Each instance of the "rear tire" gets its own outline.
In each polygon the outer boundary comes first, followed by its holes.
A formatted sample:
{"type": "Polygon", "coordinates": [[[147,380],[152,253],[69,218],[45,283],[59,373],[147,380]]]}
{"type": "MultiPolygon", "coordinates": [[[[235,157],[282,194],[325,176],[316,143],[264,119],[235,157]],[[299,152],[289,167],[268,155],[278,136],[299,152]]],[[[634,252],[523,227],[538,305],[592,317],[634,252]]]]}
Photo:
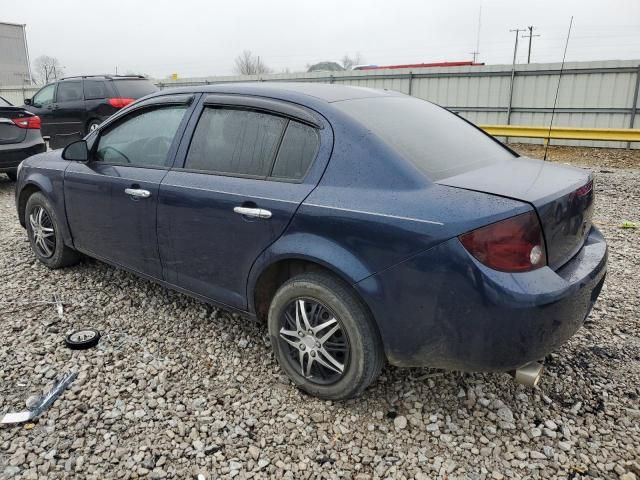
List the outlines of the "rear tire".
{"type": "Polygon", "coordinates": [[[96,119],[93,119],[87,123],[86,132],[86,134],[88,134],[95,130],[102,122],[96,119]]]}
{"type": "Polygon", "coordinates": [[[36,192],[29,197],[25,210],[26,227],[32,250],[38,260],[51,269],[57,269],[78,263],[80,256],[76,251],[66,246],[63,239],[59,221],[48,199],[41,192],[36,192]]]}
{"type": "Polygon", "coordinates": [[[340,400],[358,396],[377,378],[384,364],[385,358],[380,337],[371,314],[349,285],[326,273],[308,272],[289,279],[277,291],[271,303],[268,318],[269,333],[275,356],[282,369],[301,390],[323,399],[340,400]]]}
{"type": "Polygon", "coordinates": [[[10,180],[14,182],[17,180],[17,172],[5,172],[5,173],[10,180]]]}

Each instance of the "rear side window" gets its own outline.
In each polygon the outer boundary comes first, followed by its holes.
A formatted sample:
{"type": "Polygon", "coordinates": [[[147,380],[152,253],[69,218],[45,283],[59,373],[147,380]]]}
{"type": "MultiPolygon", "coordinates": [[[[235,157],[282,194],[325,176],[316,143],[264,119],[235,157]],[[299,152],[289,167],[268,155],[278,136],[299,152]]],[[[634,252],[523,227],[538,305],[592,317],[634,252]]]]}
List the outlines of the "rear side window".
{"type": "Polygon", "coordinates": [[[430,179],[434,181],[514,158],[514,154],[490,137],[447,110],[428,102],[410,97],[376,97],[335,102],[333,105],[354,118],[411,162],[430,179]]]}
{"type": "Polygon", "coordinates": [[[106,86],[104,81],[100,80],[84,80],[84,92],[86,100],[97,99],[103,99],[108,97],[106,90],[106,86]]]}
{"type": "Polygon", "coordinates": [[[68,81],[66,82],[60,82],[58,85],[56,100],[58,102],[62,102],[82,100],[83,98],[82,81],[68,81]]]}
{"type": "Polygon", "coordinates": [[[152,83],[145,79],[122,79],[113,81],[120,98],[130,98],[137,99],[157,91],[159,89],[152,83]]]}
{"type": "Polygon", "coordinates": [[[287,122],[284,118],[254,111],[214,108],[205,108],[195,130],[184,168],[226,174],[265,177],[269,174],[278,145],[287,122]]]}
{"type": "Polygon", "coordinates": [[[290,121],[282,141],[271,175],[272,177],[298,180],[302,179],[310,166],[317,153],[319,144],[319,139],[317,131],[311,127],[294,121],[290,121]]]}
{"type": "Polygon", "coordinates": [[[169,106],[133,113],[100,135],[96,152],[97,160],[112,164],[119,164],[129,166],[156,167],[166,167],[168,163],[168,153],[187,107],[183,106],[169,106]]]}

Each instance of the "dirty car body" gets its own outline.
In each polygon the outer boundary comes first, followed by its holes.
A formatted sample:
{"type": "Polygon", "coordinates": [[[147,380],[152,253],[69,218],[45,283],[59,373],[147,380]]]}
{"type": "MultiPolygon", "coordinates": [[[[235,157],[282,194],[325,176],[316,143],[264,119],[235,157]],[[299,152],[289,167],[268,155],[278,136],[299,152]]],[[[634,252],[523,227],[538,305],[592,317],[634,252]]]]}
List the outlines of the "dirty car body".
{"type": "Polygon", "coordinates": [[[45,151],[46,147],[40,129],[40,118],[27,110],[13,105],[0,96],[0,173],[5,173],[13,178],[21,161],[28,157],[45,151]]]}
{"type": "MultiPolygon", "coordinates": [[[[346,282],[370,312],[390,363],[400,366],[428,366],[471,371],[511,370],[541,358],[567,340],[581,326],[603,286],[608,247],[592,221],[594,195],[592,174],[580,169],[523,158],[462,119],[435,105],[393,92],[326,85],[285,83],[206,86],[165,91],[143,98],[112,117],[86,138],[91,158],[86,162],[67,162],[57,150],[24,161],[15,195],[20,220],[24,225],[27,196],[38,190],[46,195],[63,225],[66,246],[215,304],[261,318],[265,316],[271,296],[289,270],[310,264],[346,282]],[[233,172],[233,164],[212,169],[188,157],[215,140],[199,141],[198,129],[233,111],[258,113],[274,117],[266,127],[281,132],[280,123],[313,131],[308,164],[294,167],[272,163],[263,173],[233,172]],[[96,145],[120,123],[149,109],[172,106],[175,131],[161,145],[143,143],[139,151],[157,151],[162,160],[151,165],[122,161],[114,151],[96,158],[96,145]]],[[[277,132],[274,151],[285,148],[286,140],[277,132]]],[[[271,152],[270,159],[284,154],[271,152]]]]}

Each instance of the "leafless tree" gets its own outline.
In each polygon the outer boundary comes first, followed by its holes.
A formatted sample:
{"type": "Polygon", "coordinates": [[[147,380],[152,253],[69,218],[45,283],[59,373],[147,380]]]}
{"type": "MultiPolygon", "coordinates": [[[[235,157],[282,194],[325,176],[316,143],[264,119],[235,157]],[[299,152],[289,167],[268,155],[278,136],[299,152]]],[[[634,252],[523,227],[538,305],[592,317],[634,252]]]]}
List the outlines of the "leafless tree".
{"type": "Polygon", "coordinates": [[[259,56],[255,56],[251,51],[246,50],[236,57],[235,61],[234,72],[239,75],[254,75],[271,73],[272,70],[262,62],[259,56]]]}
{"type": "Polygon", "coordinates": [[[342,64],[345,70],[351,70],[354,66],[363,64],[365,60],[363,56],[358,52],[352,58],[347,54],[344,55],[342,59],[342,64]]]}
{"type": "Polygon", "coordinates": [[[47,84],[60,78],[64,75],[64,69],[57,58],[44,55],[37,57],[34,61],[34,78],[38,84],[47,84]]]}

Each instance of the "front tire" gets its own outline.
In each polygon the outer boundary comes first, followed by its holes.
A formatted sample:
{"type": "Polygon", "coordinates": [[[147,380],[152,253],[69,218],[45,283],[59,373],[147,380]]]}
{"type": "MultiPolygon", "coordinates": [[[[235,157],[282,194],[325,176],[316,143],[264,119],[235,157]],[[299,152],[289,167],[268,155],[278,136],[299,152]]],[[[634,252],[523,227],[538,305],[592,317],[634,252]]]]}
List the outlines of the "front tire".
{"type": "Polygon", "coordinates": [[[59,221],[48,199],[42,193],[38,192],[30,196],[27,202],[25,212],[26,227],[32,250],[38,260],[51,269],[56,269],[72,265],[78,262],[80,257],[78,253],[64,244],[59,221]]]}
{"type": "Polygon", "coordinates": [[[269,333],[276,358],[281,367],[293,382],[303,391],[323,399],[340,400],[358,396],[374,381],[383,367],[385,358],[379,334],[369,311],[349,285],[326,273],[309,272],[297,276],[287,281],[278,289],[271,303],[268,318],[269,333]]]}

